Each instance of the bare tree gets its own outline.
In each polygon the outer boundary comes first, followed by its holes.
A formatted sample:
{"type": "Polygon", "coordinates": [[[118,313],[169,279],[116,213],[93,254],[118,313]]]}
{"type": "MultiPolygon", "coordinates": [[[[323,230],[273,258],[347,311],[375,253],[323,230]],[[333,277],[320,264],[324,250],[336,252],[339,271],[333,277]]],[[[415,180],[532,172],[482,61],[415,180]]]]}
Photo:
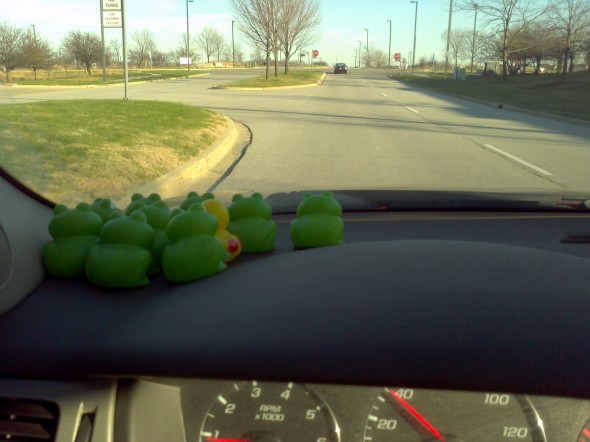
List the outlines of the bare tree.
{"type": "Polygon", "coordinates": [[[129,57],[132,63],[139,68],[143,68],[147,66],[152,57],[152,53],[157,50],[154,37],[152,31],[148,29],[144,29],[140,31],[137,31],[133,34],[132,39],[135,45],[129,52],[129,57]]]}
{"type": "Polygon", "coordinates": [[[74,61],[72,54],[62,45],[56,50],[54,58],[57,64],[58,64],[64,68],[66,72],[67,77],[69,65],[74,61]]]}
{"type": "Polygon", "coordinates": [[[235,47],[235,60],[241,63],[244,61],[245,55],[243,50],[240,44],[236,44],[235,47]]]}
{"type": "Polygon", "coordinates": [[[278,49],[278,45],[276,29],[277,25],[277,5],[275,0],[229,0],[230,5],[238,22],[238,28],[243,35],[251,42],[253,47],[262,49],[265,53],[266,61],[265,79],[269,78],[270,53],[278,49]]]}
{"type": "Polygon", "coordinates": [[[122,62],[122,48],[120,40],[116,39],[112,39],[109,41],[108,50],[110,57],[111,61],[117,65],[117,67],[120,67],[122,62]]]}
{"type": "Polygon", "coordinates": [[[89,32],[75,31],[70,31],[62,41],[62,45],[72,56],[78,63],[82,63],[85,67],[87,74],[91,75],[91,70],[92,64],[100,61],[102,57],[102,43],[100,37],[89,32]]]}
{"type": "Polygon", "coordinates": [[[207,59],[207,61],[209,64],[211,56],[215,53],[215,41],[219,33],[214,29],[210,27],[204,27],[198,35],[196,41],[197,47],[205,52],[207,59]]]}
{"type": "Polygon", "coordinates": [[[46,69],[51,66],[53,59],[53,51],[48,41],[36,35],[29,34],[25,37],[22,49],[23,53],[23,67],[27,67],[33,71],[35,81],[37,78],[37,71],[40,69],[46,69]]]}
{"type": "Polygon", "coordinates": [[[383,50],[379,49],[374,49],[373,47],[372,52],[372,58],[373,66],[376,68],[382,68],[387,66],[388,65],[387,60],[387,56],[383,50]]]}
{"type": "Polygon", "coordinates": [[[473,0],[464,0],[459,7],[462,9],[474,9],[477,3],[478,9],[487,16],[486,25],[494,27],[492,36],[497,35],[501,36],[501,50],[503,69],[502,75],[503,81],[507,81],[508,77],[508,59],[511,46],[514,40],[526,25],[539,17],[542,13],[546,11],[545,7],[539,6],[539,2],[532,0],[489,0],[485,3],[481,4],[477,1],[473,0]]]}
{"type": "Polygon", "coordinates": [[[563,39],[563,55],[562,78],[563,83],[567,82],[568,60],[573,60],[572,51],[576,39],[582,39],[583,34],[590,26],[590,2],[587,0],[562,0],[553,2],[550,9],[551,15],[551,19],[563,39]]]}
{"type": "Polygon", "coordinates": [[[7,81],[10,81],[10,75],[12,71],[23,66],[24,61],[23,56],[23,47],[26,35],[22,29],[6,23],[0,23],[0,69],[6,76],[7,81]]]}
{"type": "MultiPolygon", "coordinates": [[[[455,68],[457,68],[459,63],[459,57],[468,54],[471,46],[472,31],[465,29],[453,29],[450,34],[450,38],[448,44],[449,49],[451,50],[453,55],[454,63],[455,68]]],[[[441,38],[443,42],[447,43],[448,31],[446,30],[441,33],[441,38]]]]}
{"type": "MultiPolygon", "coordinates": [[[[225,42],[223,35],[216,30],[213,30],[212,40],[212,44],[213,50],[216,55],[216,60],[221,60],[223,51],[228,47],[225,42]]],[[[231,55],[230,57],[225,60],[231,59],[231,55]]]]}
{"type": "Polygon", "coordinates": [[[321,22],[321,7],[320,0],[280,0],[280,19],[281,25],[279,28],[278,36],[282,51],[285,56],[285,73],[288,74],[289,70],[289,61],[291,57],[302,49],[317,40],[317,29],[321,22]]]}

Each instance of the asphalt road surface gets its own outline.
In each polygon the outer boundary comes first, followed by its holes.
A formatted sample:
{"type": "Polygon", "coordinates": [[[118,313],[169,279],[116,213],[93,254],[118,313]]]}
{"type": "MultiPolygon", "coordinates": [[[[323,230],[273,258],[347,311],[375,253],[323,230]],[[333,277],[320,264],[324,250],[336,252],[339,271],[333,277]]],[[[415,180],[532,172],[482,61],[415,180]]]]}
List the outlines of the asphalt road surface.
{"type": "MultiPolygon", "coordinates": [[[[219,70],[203,77],[129,85],[129,98],[172,101],[199,106],[220,112],[246,125],[252,131],[252,142],[241,159],[217,187],[215,191],[240,192],[260,191],[264,193],[299,190],[350,189],[451,189],[497,191],[525,191],[536,190],[562,193],[590,190],[590,127],[529,115],[427,92],[387,78],[383,72],[351,70],[348,75],[328,75],[323,86],[283,90],[247,91],[213,89],[216,85],[253,75],[252,70],[219,70]]],[[[0,103],[21,102],[52,99],[123,98],[123,86],[93,88],[42,88],[0,87],[0,103]]]]}

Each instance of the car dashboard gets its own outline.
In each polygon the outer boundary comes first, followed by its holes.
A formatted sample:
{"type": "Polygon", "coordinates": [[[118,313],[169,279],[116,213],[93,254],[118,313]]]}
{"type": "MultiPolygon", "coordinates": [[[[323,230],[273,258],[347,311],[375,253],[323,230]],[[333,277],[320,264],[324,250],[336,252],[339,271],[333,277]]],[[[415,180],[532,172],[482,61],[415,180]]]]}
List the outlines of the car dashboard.
{"type": "Polygon", "coordinates": [[[590,214],[576,211],[458,210],[365,210],[344,212],[345,245],[293,251],[288,232],[294,213],[275,213],[278,230],[275,252],[242,256],[221,274],[190,284],[172,284],[157,275],[147,287],[130,290],[103,290],[84,281],[47,279],[38,267],[51,209],[10,188],[4,186],[1,216],[4,273],[0,296],[6,298],[20,290],[22,296],[0,316],[0,439],[70,441],[335,442],[515,440],[572,442],[590,440],[590,380],[586,369],[590,364],[589,294],[590,268],[590,214]],[[27,199],[19,211],[7,210],[10,198],[27,199]]]}

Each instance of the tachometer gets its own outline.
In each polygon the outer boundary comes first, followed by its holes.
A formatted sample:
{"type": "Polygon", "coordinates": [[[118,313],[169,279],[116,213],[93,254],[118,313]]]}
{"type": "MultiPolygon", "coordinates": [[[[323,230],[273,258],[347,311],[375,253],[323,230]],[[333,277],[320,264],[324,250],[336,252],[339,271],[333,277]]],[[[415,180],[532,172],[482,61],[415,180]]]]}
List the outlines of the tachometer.
{"type": "Polygon", "coordinates": [[[364,442],[452,442],[464,441],[493,442],[504,440],[514,440],[530,442],[546,442],[542,421],[526,396],[492,393],[453,392],[449,391],[421,390],[404,388],[385,388],[374,401],[368,415],[364,436],[364,442]]]}
{"type": "Polygon", "coordinates": [[[225,391],[218,396],[210,407],[203,422],[199,441],[204,442],[340,442],[340,430],[328,405],[313,392],[303,385],[292,383],[262,383],[254,382],[234,383],[225,391]]]}

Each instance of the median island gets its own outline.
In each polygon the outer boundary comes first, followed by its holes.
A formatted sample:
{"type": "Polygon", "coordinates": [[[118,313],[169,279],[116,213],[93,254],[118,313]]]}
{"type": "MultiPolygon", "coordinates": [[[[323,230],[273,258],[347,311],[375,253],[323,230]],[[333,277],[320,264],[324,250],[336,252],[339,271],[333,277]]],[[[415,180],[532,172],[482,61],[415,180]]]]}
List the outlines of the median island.
{"type": "Polygon", "coordinates": [[[265,75],[258,76],[234,82],[221,84],[216,88],[225,89],[262,89],[283,88],[307,86],[313,86],[319,84],[325,74],[323,71],[305,70],[292,70],[288,74],[280,73],[275,77],[273,72],[267,80],[265,75]]]}
{"type": "Polygon", "coordinates": [[[222,115],[192,106],[157,101],[93,100],[66,100],[19,104],[0,105],[0,120],[3,124],[0,134],[0,164],[11,174],[28,186],[54,202],[69,204],[92,200],[97,197],[107,197],[115,200],[127,195],[137,187],[150,182],[181,166],[217,141],[228,127],[228,120],[222,115]]]}

